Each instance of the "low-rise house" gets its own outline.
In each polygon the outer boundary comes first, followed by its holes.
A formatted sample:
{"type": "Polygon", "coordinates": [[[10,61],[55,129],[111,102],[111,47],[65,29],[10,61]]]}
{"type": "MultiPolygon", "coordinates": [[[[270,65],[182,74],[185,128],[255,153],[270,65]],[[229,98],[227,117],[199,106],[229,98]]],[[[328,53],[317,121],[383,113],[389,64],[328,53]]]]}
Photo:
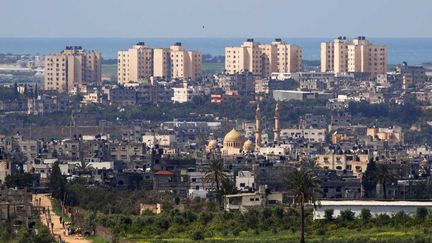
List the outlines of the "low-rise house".
{"type": "Polygon", "coordinates": [[[224,210],[229,211],[238,210],[242,212],[246,211],[250,208],[265,207],[270,206],[281,205],[283,202],[283,193],[279,192],[268,192],[265,186],[260,186],[258,191],[253,193],[244,193],[228,195],[224,195],[224,210]]]}

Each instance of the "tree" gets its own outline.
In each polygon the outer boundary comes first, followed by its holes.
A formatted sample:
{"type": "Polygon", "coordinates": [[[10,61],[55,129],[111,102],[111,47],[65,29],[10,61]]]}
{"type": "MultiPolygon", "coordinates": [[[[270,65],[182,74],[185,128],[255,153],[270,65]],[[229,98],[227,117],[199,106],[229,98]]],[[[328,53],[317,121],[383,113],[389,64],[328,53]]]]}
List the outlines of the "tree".
{"type": "MultiPolygon", "coordinates": [[[[222,183],[228,179],[227,173],[225,171],[223,165],[223,161],[219,160],[213,160],[208,167],[204,172],[204,182],[210,184],[212,188],[216,190],[216,193],[220,195],[221,190],[222,183]]],[[[221,205],[222,201],[221,198],[219,195],[219,202],[221,205]]]]}
{"type": "Polygon", "coordinates": [[[364,195],[364,197],[369,198],[373,198],[375,197],[375,193],[376,185],[377,184],[375,174],[377,169],[375,161],[371,159],[368,164],[365,172],[363,175],[362,180],[362,184],[364,195]]]}
{"type": "Polygon", "coordinates": [[[387,164],[379,164],[378,163],[376,172],[374,173],[376,182],[381,184],[382,186],[383,191],[384,199],[387,199],[387,192],[386,187],[387,183],[391,182],[391,181],[395,180],[395,176],[392,172],[387,164]]]}
{"type": "Polygon", "coordinates": [[[349,209],[347,209],[340,212],[340,218],[344,221],[350,221],[354,220],[355,215],[356,214],[349,209]]]}
{"type": "Polygon", "coordinates": [[[61,171],[59,166],[59,162],[58,161],[53,164],[51,171],[49,187],[52,192],[53,197],[57,198],[58,199],[63,200],[64,192],[65,194],[66,179],[61,173],[61,171]]]}
{"type": "Polygon", "coordinates": [[[238,193],[237,187],[236,187],[234,182],[228,178],[224,180],[223,179],[220,191],[221,196],[232,194],[234,194],[238,193]]]}
{"type": "Polygon", "coordinates": [[[17,187],[18,188],[32,187],[33,185],[33,175],[29,173],[19,173],[15,174],[6,176],[5,181],[5,185],[9,188],[17,187]]]}
{"type": "Polygon", "coordinates": [[[306,203],[310,203],[316,208],[318,203],[319,203],[317,194],[316,193],[320,187],[320,182],[318,177],[313,174],[313,171],[301,167],[301,168],[292,172],[286,177],[285,182],[288,188],[294,197],[294,205],[300,206],[301,212],[301,237],[300,242],[303,243],[305,242],[304,236],[304,232],[305,216],[304,207],[306,203]]]}
{"type": "Polygon", "coordinates": [[[330,208],[329,208],[325,210],[324,215],[325,219],[328,221],[334,220],[333,219],[334,209],[330,208]]]}
{"type": "Polygon", "coordinates": [[[416,210],[416,218],[420,220],[420,221],[424,221],[428,215],[428,211],[427,208],[423,207],[418,207],[416,210]]]}
{"type": "Polygon", "coordinates": [[[371,219],[372,217],[372,215],[369,209],[367,208],[363,208],[361,211],[360,216],[362,220],[366,222],[367,221],[371,219]]]}

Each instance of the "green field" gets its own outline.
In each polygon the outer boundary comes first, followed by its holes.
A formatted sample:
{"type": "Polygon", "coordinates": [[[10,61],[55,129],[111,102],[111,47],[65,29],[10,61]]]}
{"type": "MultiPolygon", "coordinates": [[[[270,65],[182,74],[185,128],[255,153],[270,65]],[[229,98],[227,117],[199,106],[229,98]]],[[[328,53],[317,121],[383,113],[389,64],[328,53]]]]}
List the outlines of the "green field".
{"type": "MultiPolygon", "coordinates": [[[[306,242],[349,242],[353,243],[360,242],[431,242],[432,238],[429,233],[429,229],[420,227],[409,227],[407,228],[389,227],[360,228],[355,229],[341,228],[335,226],[331,228],[324,226],[323,231],[318,229],[313,232],[307,232],[306,238],[306,242]]],[[[277,232],[269,230],[267,231],[259,232],[252,230],[242,231],[237,237],[231,234],[225,235],[219,234],[213,235],[208,233],[201,242],[298,242],[300,237],[299,232],[287,230],[277,232]]],[[[148,236],[130,235],[124,239],[130,240],[134,242],[196,242],[189,237],[190,233],[178,233],[173,237],[163,237],[148,238],[148,236]]]]}
{"type": "Polygon", "coordinates": [[[106,75],[113,76],[117,74],[117,65],[115,64],[102,64],[102,75],[106,75]]]}
{"type": "Polygon", "coordinates": [[[224,70],[224,63],[203,63],[202,70],[203,75],[210,75],[221,72],[224,70]]]}

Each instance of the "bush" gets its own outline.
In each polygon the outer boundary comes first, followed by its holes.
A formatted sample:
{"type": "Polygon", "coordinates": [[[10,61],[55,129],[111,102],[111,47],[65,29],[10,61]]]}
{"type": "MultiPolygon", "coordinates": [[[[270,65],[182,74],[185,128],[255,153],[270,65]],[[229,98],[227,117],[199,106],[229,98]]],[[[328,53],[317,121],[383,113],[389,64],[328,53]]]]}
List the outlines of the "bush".
{"type": "Polygon", "coordinates": [[[328,208],[330,209],[326,209],[324,213],[324,216],[327,221],[329,221],[333,220],[334,209],[328,208]]]}
{"type": "Polygon", "coordinates": [[[340,217],[342,220],[343,221],[350,221],[354,220],[354,216],[355,216],[354,212],[353,212],[349,209],[345,210],[344,210],[340,212],[340,217]]]}
{"type": "Polygon", "coordinates": [[[240,234],[240,230],[238,228],[234,228],[236,229],[233,229],[232,234],[235,236],[239,236],[240,234]]]}
{"type": "Polygon", "coordinates": [[[318,228],[316,232],[317,234],[317,235],[321,236],[325,235],[326,231],[321,227],[322,228],[318,228]]]}
{"type": "Polygon", "coordinates": [[[416,210],[416,218],[422,221],[424,221],[427,216],[428,216],[428,212],[427,208],[422,207],[418,207],[416,210]]]}
{"type": "Polygon", "coordinates": [[[367,221],[371,219],[372,217],[372,215],[369,209],[365,208],[364,208],[361,210],[360,217],[363,221],[367,221]]]}
{"type": "Polygon", "coordinates": [[[203,232],[199,231],[194,231],[191,236],[191,239],[196,241],[203,240],[204,240],[205,237],[204,236],[203,232]]]}

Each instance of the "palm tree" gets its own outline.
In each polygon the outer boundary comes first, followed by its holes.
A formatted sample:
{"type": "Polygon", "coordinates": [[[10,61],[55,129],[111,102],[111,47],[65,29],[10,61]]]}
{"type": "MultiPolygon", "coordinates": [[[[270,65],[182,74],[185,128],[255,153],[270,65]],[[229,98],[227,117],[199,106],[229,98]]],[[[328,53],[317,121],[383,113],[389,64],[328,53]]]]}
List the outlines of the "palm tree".
{"type": "Polygon", "coordinates": [[[305,203],[309,203],[313,204],[315,210],[319,203],[317,194],[315,193],[319,191],[320,186],[320,182],[319,178],[315,175],[313,171],[302,166],[301,168],[292,172],[287,176],[285,181],[288,188],[292,193],[294,197],[294,206],[300,206],[301,212],[301,238],[300,242],[303,243],[305,242],[304,235],[304,228],[305,220],[304,209],[305,203]]]}
{"type": "MultiPolygon", "coordinates": [[[[219,160],[212,160],[208,167],[205,169],[204,174],[204,183],[207,183],[211,185],[212,189],[216,189],[216,193],[220,194],[219,193],[223,182],[228,179],[227,173],[225,172],[223,164],[223,161],[219,160]]],[[[219,201],[221,204],[221,201],[219,197],[219,201]]]]}
{"type": "Polygon", "coordinates": [[[375,178],[377,182],[377,185],[379,182],[382,186],[383,191],[384,199],[387,199],[387,195],[386,186],[387,183],[392,181],[396,178],[392,171],[390,169],[388,164],[378,164],[377,167],[377,169],[375,173],[375,178]]]}

